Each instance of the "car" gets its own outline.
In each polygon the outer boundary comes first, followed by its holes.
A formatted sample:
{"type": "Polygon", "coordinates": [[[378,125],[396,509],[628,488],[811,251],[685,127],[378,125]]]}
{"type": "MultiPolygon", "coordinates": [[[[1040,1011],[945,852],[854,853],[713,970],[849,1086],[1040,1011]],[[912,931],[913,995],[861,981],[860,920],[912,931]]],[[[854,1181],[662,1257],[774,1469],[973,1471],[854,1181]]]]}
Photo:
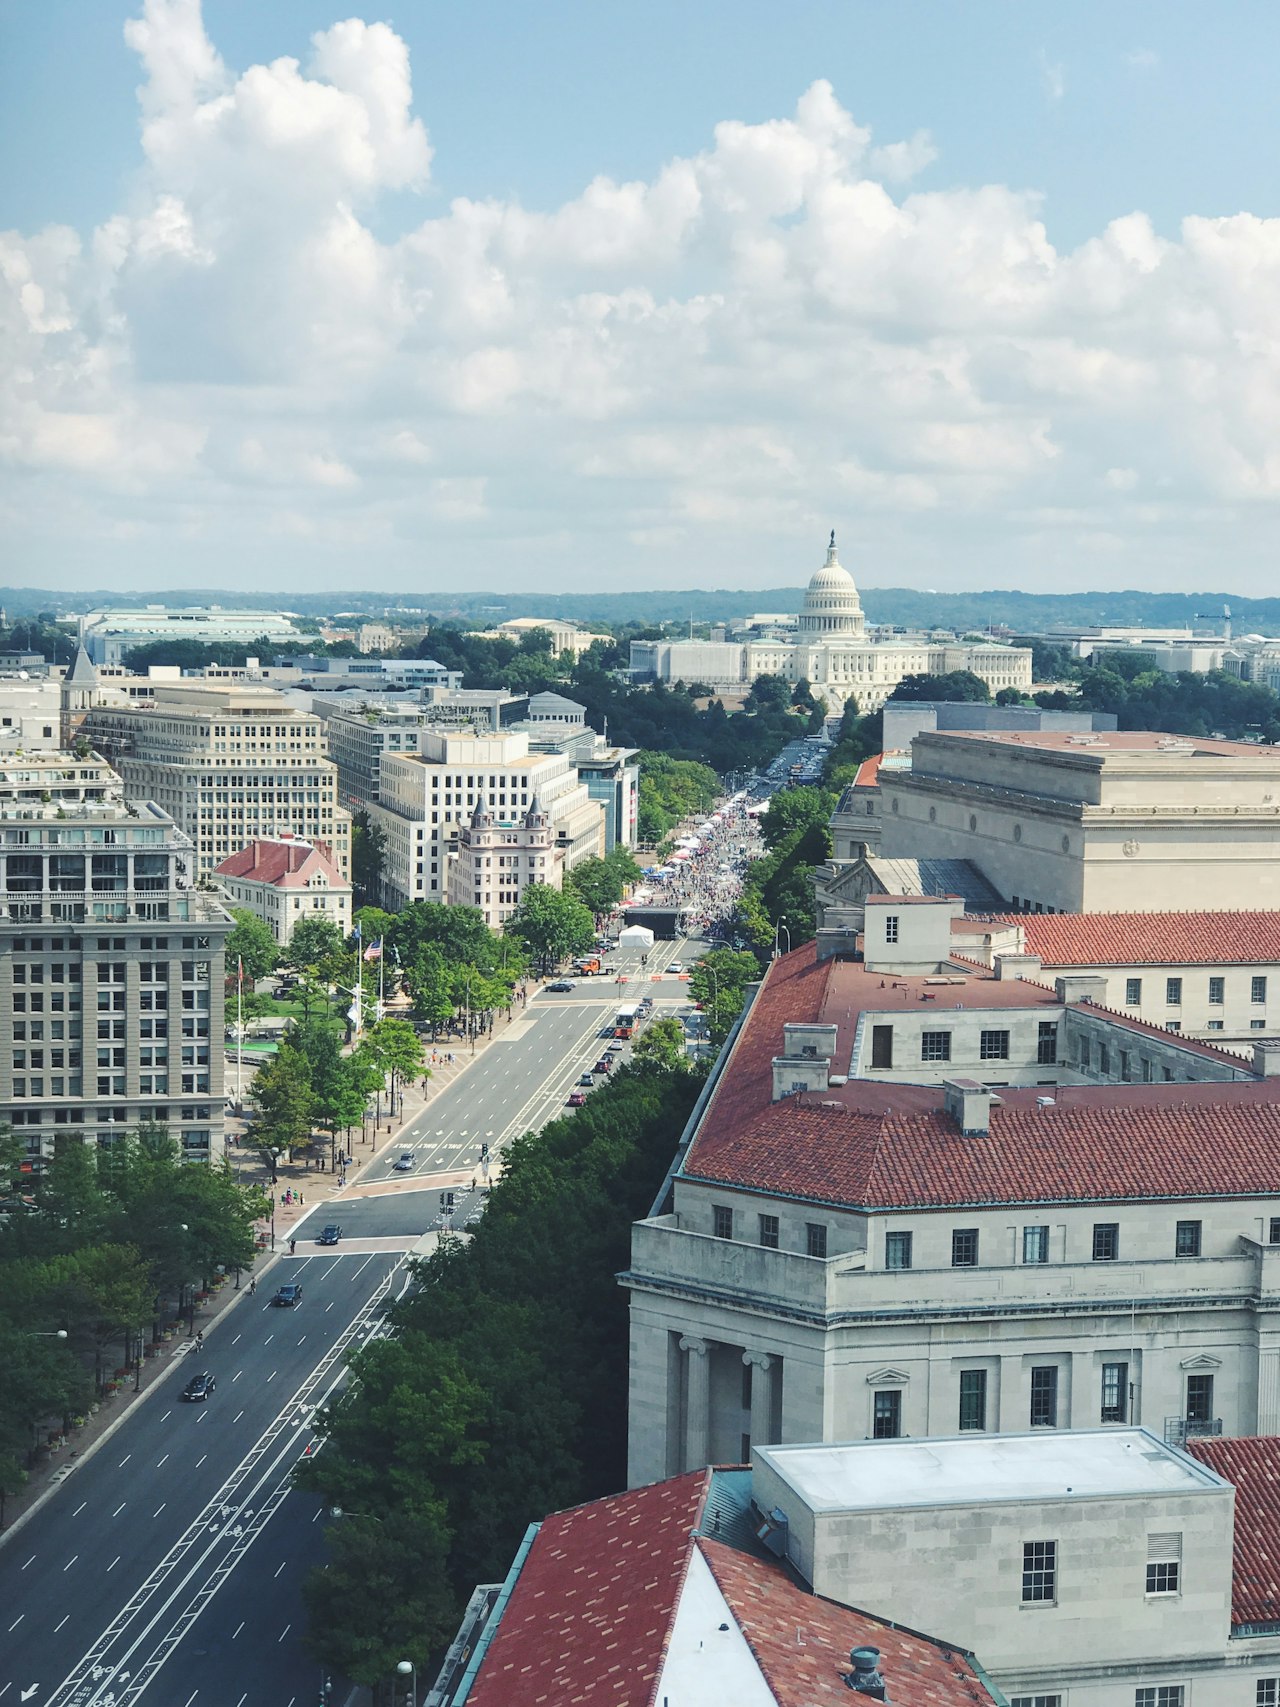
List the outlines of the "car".
{"type": "Polygon", "coordinates": [[[201,1402],[206,1401],[217,1385],[213,1375],[203,1371],[191,1379],[182,1391],[181,1398],[189,1402],[201,1402]]]}
{"type": "Polygon", "coordinates": [[[611,1072],[613,1064],[612,1058],[607,1053],[596,1062],[592,1071],[597,1074],[611,1072]]]}
{"type": "Polygon", "coordinates": [[[591,1086],[594,1081],[591,1071],[584,1071],[580,1076],[577,1082],[579,1086],[591,1086]]]}
{"type": "Polygon", "coordinates": [[[673,961],[668,964],[666,970],[669,975],[681,975],[684,969],[681,962],[677,961],[673,961]]]}
{"type": "Polygon", "coordinates": [[[606,1053],[612,1056],[622,1051],[625,1047],[623,1042],[615,1039],[608,1044],[606,1053]]]}
{"type": "Polygon", "coordinates": [[[413,1168],[415,1160],[414,1152],[406,1151],[401,1153],[393,1165],[394,1171],[409,1171],[413,1168]]]}
{"type": "Polygon", "coordinates": [[[271,1301],[272,1306],[294,1308],[300,1304],[303,1290],[301,1284],[285,1284],[278,1288],[271,1301]]]}
{"type": "Polygon", "coordinates": [[[547,990],[552,993],[572,993],[575,988],[574,984],[567,980],[558,980],[547,984],[547,990]]]}
{"type": "Polygon", "coordinates": [[[586,1099],[585,1094],[582,1090],[574,1090],[569,1095],[567,1101],[567,1106],[575,1108],[583,1105],[586,1099]]]}
{"type": "Polygon", "coordinates": [[[325,1226],[316,1238],[316,1244],[324,1246],[335,1246],[340,1242],[342,1231],[341,1226],[337,1224],[330,1224],[325,1226]]]}

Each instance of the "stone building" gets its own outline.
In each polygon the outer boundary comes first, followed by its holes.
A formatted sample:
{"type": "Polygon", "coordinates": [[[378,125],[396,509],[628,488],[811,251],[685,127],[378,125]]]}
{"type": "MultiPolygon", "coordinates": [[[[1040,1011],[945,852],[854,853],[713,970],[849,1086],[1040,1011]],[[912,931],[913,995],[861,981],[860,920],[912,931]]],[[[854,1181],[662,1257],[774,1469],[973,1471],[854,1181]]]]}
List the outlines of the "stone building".
{"type": "Polygon", "coordinates": [[[1280,748],[1140,731],[1098,733],[937,731],[915,737],[910,768],[880,770],[881,855],[970,861],[1015,910],[1041,912],[1201,911],[1227,897],[1245,898],[1252,907],[1280,907],[1280,748]]]}
{"type": "Polygon", "coordinates": [[[125,799],[119,778],[100,759],[55,752],[0,761],[0,1014],[0,1120],[11,1125],[34,1163],[51,1157],[56,1139],[69,1131],[105,1147],[146,1121],[169,1127],[187,1160],[208,1160],[222,1153],[224,944],[232,922],[215,897],[196,889],[194,851],[187,835],[154,803],[125,799]]]}
{"type": "Polygon", "coordinates": [[[336,867],[327,848],[288,836],[255,840],[216,866],[214,875],[230,906],[247,910],[269,925],[279,946],[287,946],[297,925],[305,918],[322,918],[333,925],[345,937],[350,934],[352,921],[352,887],[336,867]]]}
{"type": "Polygon", "coordinates": [[[468,822],[459,828],[456,857],[448,862],[448,903],[478,908],[490,928],[500,929],[516,910],[527,886],[537,883],[560,889],[563,876],[563,858],[557,851],[555,833],[536,796],[523,814],[497,816],[487,804],[478,802],[468,822]]]}
{"type": "Polygon", "coordinates": [[[1203,1433],[1280,1432],[1280,1055],[1260,1043],[1249,1059],[1094,1005],[1096,979],[1061,977],[1053,989],[1019,978],[1017,960],[981,974],[949,961],[949,932],[958,901],[869,897],[862,939],[836,928],[775,963],[720,1060],[654,1214],[634,1227],[631,1263],[631,1480],[646,1481],[694,1465],[742,1458],[758,1444],[1141,1424],[1175,1442],[1203,1433]]]}
{"type": "Polygon", "coordinates": [[[287,832],[301,839],[324,841],[344,877],[350,869],[350,816],[337,802],[337,770],[329,758],[321,719],[295,708],[269,687],[184,682],[155,682],[146,701],[125,707],[98,704],[87,715],[81,730],[118,770],[129,797],[154,800],[169,812],[194,843],[198,875],[209,876],[216,865],[254,840],[287,832]]]}

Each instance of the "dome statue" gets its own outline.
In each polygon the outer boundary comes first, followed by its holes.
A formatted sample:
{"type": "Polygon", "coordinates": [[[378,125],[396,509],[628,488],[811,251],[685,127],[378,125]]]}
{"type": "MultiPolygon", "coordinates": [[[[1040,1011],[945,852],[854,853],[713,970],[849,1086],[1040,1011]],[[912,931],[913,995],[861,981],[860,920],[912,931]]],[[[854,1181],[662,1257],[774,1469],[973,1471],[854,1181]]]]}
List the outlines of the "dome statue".
{"type": "Polygon", "coordinates": [[[798,637],[807,643],[864,641],[865,636],[865,617],[853,578],[839,562],[834,534],[832,529],[825,564],[811,578],[797,623],[798,637]]]}

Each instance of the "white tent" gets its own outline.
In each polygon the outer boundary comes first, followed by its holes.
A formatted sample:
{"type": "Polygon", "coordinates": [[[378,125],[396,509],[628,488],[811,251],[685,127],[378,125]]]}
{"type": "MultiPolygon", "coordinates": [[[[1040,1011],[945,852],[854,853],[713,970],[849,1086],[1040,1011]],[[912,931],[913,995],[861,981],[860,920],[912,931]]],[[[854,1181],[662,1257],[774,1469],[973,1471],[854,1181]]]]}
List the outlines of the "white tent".
{"type": "Polygon", "coordinates": [[[619,938],[620,947],[633,949],[648,950],[653,947],[655,939],[653,931],[644,926],[632,925],[624,928],[621,932],[619,938]]]}

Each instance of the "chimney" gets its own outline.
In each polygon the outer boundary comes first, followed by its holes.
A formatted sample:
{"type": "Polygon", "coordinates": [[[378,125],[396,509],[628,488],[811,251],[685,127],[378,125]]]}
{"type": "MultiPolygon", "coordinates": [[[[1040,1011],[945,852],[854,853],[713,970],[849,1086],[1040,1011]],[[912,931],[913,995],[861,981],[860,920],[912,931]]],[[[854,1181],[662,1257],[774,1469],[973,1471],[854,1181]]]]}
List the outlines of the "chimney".
{"type": "Polygon", "coordinates": [[[1252,1065],[1254,1073],[1261,1078],[1280,1077],[1280,1043],[1275,1040],[1266,1040],[1254,1044],[1252,1051],[1252,1065]]]}
{"type": "Polygon", "coordinates": [[[844,1681],[851,1690],[868,1695],[880,1701],[887,1701],[889,1697],[884,1679],[878,1668],[882,1652],[877,1648],[868,1646],[854,1649],[850,1651],[851,1672],[845,1676],[844,1681]]]}
{"type": "Polygon", "coordinates": [[[1065,1006],[1077,1005],[1086,1001],[1105,1006],[1107,981],[1104,975],[1081,973],[1055,977],[1054,985],[1059,1001],[1065,1006]]]}
{"type": "Polygon", "coordinates": [[[986,1136],[990,1129],[990,1111],[993,1099],[987,1087],[979,1081],[967,1078],[944,1081],[944,1110],[957,1124],[963,1136],[986,1136]]]}
{"type": "Polygon", "coordinates": [[[834,1024],[785,1024],[783,1054],[773,1059],[773,1101],[777,1102],[786,1096],[801,1091],[825,1091],[829,1088],[831,1064],[835,1053],[838,1031],[834,1024]]]}
{"type": "Polygon", "coordinates": [[[1005,952],[996,954],[994,962],[997,981],[1016,980],[1021,978],[1036,979],[1042,970],[1042,960],[1040,956],[1031,953],[1015,952],[1005,952]]]}

